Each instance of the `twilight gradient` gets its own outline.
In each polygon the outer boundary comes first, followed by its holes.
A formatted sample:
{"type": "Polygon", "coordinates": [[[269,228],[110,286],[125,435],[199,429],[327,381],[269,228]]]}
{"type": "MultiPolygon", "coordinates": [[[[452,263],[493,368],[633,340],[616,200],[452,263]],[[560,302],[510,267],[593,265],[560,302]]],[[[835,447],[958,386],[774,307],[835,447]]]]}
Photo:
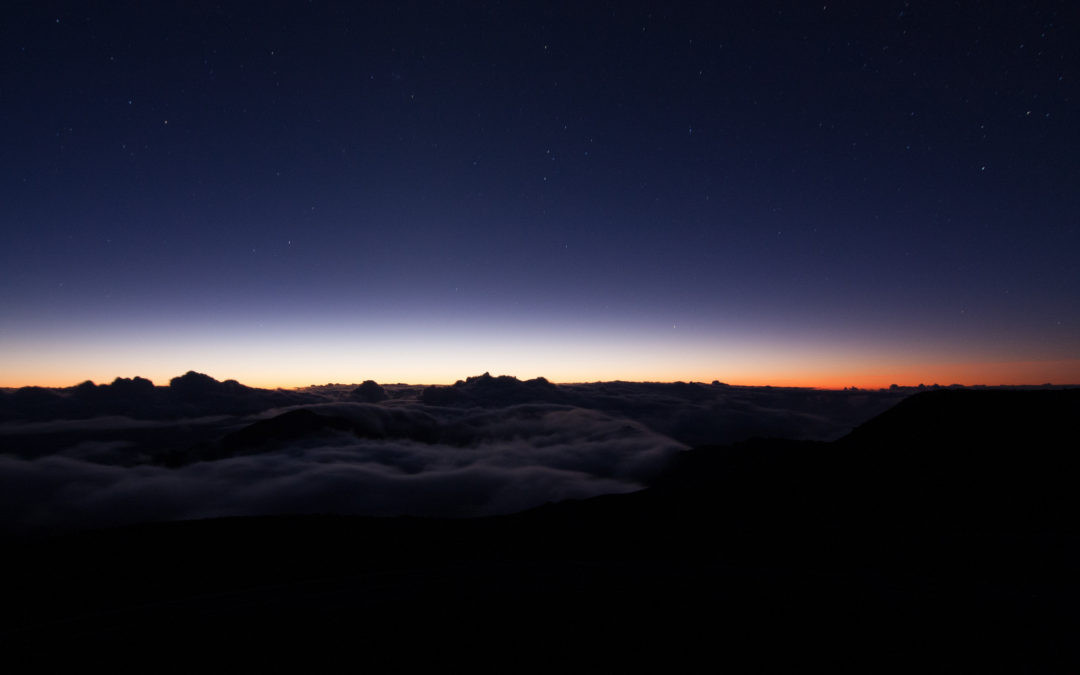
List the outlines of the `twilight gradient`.
{"type": "Polygon", "coordinates": [[[0,386],[61,385],[139,374],[159,382],[190,369],[259,386],[296,386],[329,381],[446,382],[484,371],[560,381],[687,380],[812,386],[1080,382],[1080,190],[1080,128],[1075,123],[1080,38],[1063,2],[989,11],[885,2],[854,10],[787,1],[676,10],[626,2],[609,7],[398,4],[370,7],[288,3],[170,6],[65,2],[18,5],[0,28],[5,92],[0,179],[4,242],[0,254],[0,386]]]}

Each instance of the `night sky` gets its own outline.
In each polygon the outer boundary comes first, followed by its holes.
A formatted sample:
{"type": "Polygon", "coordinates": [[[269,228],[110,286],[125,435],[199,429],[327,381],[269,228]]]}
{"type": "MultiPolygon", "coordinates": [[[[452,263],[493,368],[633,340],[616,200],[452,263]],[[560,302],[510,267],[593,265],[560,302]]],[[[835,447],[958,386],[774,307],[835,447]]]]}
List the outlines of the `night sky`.
{"type": "Polygon", "coordinates": [[[190,369],[262,387],[362,381],[440,383],[487,371],[560,381],[685,380],[814,386],[1080,382],[1080,13],[1071,2],[747,2],[675,8],[627,3],[143,3],[8,2],[0,14],[0,386],[63,385],[140,375],[161,383],[190,369]]]}

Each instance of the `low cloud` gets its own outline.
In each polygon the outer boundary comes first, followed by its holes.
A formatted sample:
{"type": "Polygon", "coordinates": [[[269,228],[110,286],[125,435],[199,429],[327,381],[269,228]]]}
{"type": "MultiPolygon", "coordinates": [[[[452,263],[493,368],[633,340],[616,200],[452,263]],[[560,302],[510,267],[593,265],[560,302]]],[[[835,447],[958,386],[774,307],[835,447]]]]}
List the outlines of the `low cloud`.
{"type": "Polygon", "coordinates": [[[482,375],[445,387],[325,385],[302,392],[271,392],[190,372],[162,388],[137,378],[100,386],[88,383],[64,390],[25,388],[9,395],[0,407],[0,450],[0,530],[11,532],[51,531],[159,520],[287,513],[324,513],[370,515],[469,516],[508,513],[554,501],[637,490],[663,471],[672,455],[689,446],[728,443],[759,436],[832,441],[906,396],[909,392],[831,392],[802,389],[731,387],[721,384],[616,382],[573,385],[482,375]]]}
{"type": "MultiPolygon", "coordinates": [[[[119,447],[83,444],[63,453],[34,460],[0,457],[0,517],[10,531],[21,532],[105,526],[144,521],[281,513],[326,513],[372,515],[469,516],[509,513],[549,502],[636,490],[683,446],[638,424],[592,411],[560,407],[521,406],[438,422],[439,441],[423,442],[390,434],[383,438],[358,438],[352,431],[331,429],[278,444],[270,449],[172,468],[148,464],[126,467],[96,462],[97,455],[120,451],[119,447]]],[[[383,431],[396,429],[377,420],[375,406],[341,404],[316,408],[348,413],[383,431]]],[[[383,410],[389,419],[415,419],[425,414],[419,410],[383,410]]]]}

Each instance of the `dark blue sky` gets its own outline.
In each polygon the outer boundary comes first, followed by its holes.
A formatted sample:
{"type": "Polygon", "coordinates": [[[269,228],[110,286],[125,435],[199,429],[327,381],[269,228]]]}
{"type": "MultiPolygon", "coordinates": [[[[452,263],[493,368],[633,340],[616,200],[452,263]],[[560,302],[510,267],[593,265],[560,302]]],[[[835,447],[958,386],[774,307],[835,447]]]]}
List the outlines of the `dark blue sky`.
{"type": "Polygon", "coordinates": [[[1068,3],[726,3],[677,9],[646,4],[398,3],[50,3],[26,2],[5,8],[2,21],[3,250],[0,275],[0,385],[78,382],[139,374],[161,380],[191,368],[265,385],[374,379],[439,382],[486,370],[554,379],[717,379],[747,383],[880,384],[895,381],[1035,382],[1080,380],[1080,163],[1078,11],[1068,3]]]}

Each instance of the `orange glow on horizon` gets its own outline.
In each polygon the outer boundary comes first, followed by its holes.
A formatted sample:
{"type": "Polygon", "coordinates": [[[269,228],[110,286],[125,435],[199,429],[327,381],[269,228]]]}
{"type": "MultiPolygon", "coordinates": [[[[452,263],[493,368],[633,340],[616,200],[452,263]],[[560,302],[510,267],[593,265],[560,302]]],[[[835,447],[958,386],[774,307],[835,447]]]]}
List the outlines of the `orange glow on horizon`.
{"type": "MultiPolygon", "coordinates": [[[[627,370],[623,376],[612,372],[610,368],[600,368],[591,372],[586,367],[575,373],[560,371],[557,377],[540,372],[488,370],[493,375],[512,375],[524,380],[541,376],[558,383],[579,383],[617,380],[651,382],[711,382],[715,380],[738,386],[769,386],[832,389],[855,387],[862,389],[882,389],[894,384],[901,386],[960,384],[966,386],[1080,385],[1080,359],[1059,361],[1030,361],[913,365],[896,364],[871,371],[854,368],[789,368],[786,373],[764,368],[756,372],[746,368],[737,371],[705,373],[682,370],[662,371],[658,369],[627,370]]],[[[296,373],[276,377],[253,372],[248,368],[222,368],[193,369],[220,380],[234,379],[250,387],[292,389],[327,383],[356,384],[369,378],[384,384],[448,385],[483,372],[461,372],[458,376],[416,377],[416,373],[394,377],[376,373],[358,374],[342,372],[338,377],[326,377],[326,372],[314,373],[309,378],[299,378],[296,373]]],[[[159,386],[167,386],[170,379],[184,373],[135,372],[104,376],[98,372],[75,375],[54,369],[31,378],[27,373],[10,374],[0,384],[4,389],[31,386],[66,388],[90,380],[98,384],[107,384],[117,377],[145,377],[159,386]]]]}

